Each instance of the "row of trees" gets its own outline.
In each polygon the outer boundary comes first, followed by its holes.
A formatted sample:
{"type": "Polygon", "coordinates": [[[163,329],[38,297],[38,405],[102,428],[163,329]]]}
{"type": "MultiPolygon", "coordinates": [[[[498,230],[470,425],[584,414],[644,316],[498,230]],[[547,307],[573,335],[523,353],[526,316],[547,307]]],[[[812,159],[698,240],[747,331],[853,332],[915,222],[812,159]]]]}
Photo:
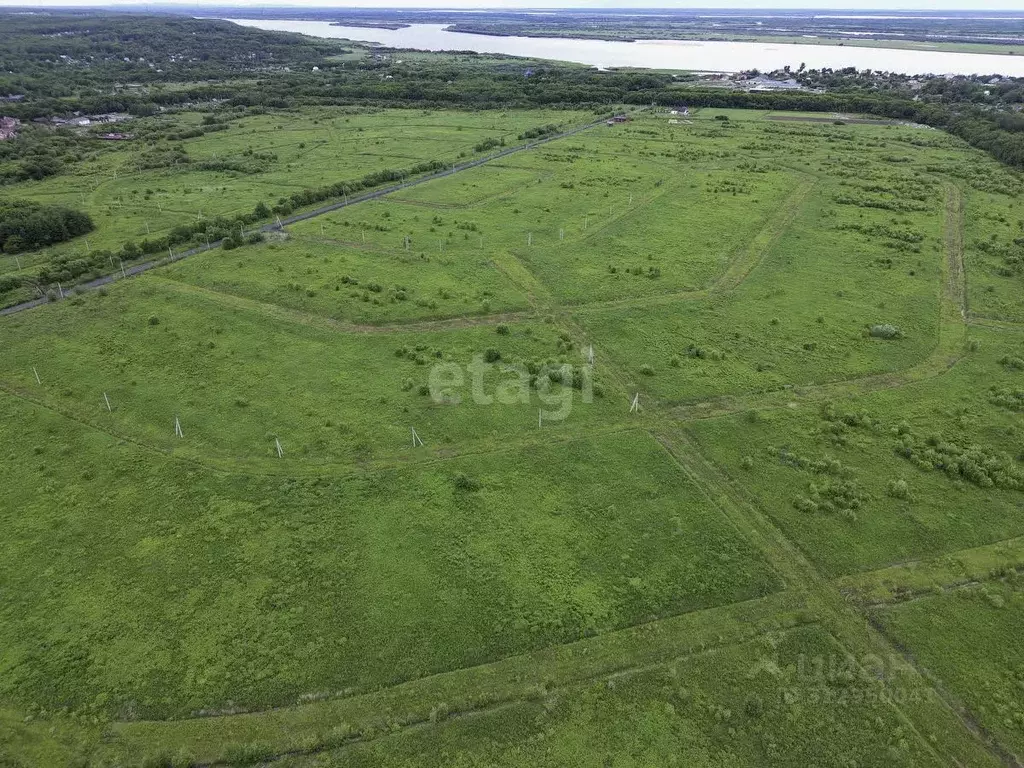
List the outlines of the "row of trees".
{"type": "MultiPolygon", "coordinates": [[[[81,278],[94,278],[108,270],[112,257],[128,263],[148,255],[164,253],[176,247],[191,247],[224,240],[227,248],[234,248],[252,239],[241,236],[245,228],[264,224],[274,213],[284,216],[299,208],[357,193],[415,176],[442,170],[447,165],[440,161],[427,161],[404,170],[386,169],[368,174],[359,179],[294,193],[290,197],[282,198],[272,209],[262,202],[258,203],[251,212],[229,217],[222,216],[194,221],[176,226],[163,236],[124,243],[116,253],[105,250],[95,250],[83,256],[57,255],[40,267],[31,280],[42,288],[58,282],[67,285],[81,278]]],[[[87,215],[67,209],[22,202],[0,203],[0,247],[11,253],[61,242],[92,230],[93,224],[87,215]],[[30,239],[47,234],[60,239],[30,239]]],[[[20,285],[22,280],[0,280],[0,296],[20,285]]]]}
{"type": "Polygon", "coordinates": [[[291,214],[295,209],[346,196],[387,184],[396,182],[416,176],[439,171],[447,167],[445,163],[436,160],[420,163],[408,169],[384,169],[368,174],[357,180],[339,182],[323,187],[303,190],[288,197],[280,199],[271,212],[282,216],[291,214]]]}

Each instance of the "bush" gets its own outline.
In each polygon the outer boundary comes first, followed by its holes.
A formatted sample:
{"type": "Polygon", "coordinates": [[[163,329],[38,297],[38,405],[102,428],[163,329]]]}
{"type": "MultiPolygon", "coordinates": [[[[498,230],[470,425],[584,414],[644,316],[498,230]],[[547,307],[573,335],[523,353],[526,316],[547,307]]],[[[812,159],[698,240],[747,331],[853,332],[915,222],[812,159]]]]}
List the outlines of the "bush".
{"type": "Polygon", "coordinates": [[[930,436],[922,441],[911,433],[902,435],[895,452],[923,471],[937,470],[944,473],[955,482],[968,482],[982,488],[994,487],[1012,490],[1024,490],[1024,472],[1014,458],[1007,454],[976,445],[966,445],[935,435],[930,436]]]}
{"type": "Polygon", "coordinates": [[[474,145],[474,151],[478,153],[482,152],[502,146],[503,142],[502,140],[493,138],[488,138],[474,145]]]}
{"type": "Polygon", "coordinates": [[[481,484],[476,480],[462,473],[458,473],[453,480],[454,485],[458,490],[467,491],[475,491],[481,489],[481,484]]]}
{"type": "Polygon", "coordinates": [[[755,694],[748,697],[744,705],[744,711],[748,718],[753,719],[758,719],[764,714],[764,702],[760,697],[755,694]]]}
{"type": "Polygon", "coordinates": [[[907,482],[903,479],[897,479],[899,480],[890,481],[887,490],[889,495],[894,498],[904,500],[910,500],[911,496],[910,490],[907,482]]]}
{"type": "Polygon", "coordinates": [[[484,354],[484,358],[487,363],[493,363],[498,362],[501,358],[501,354],[499,350],[492,348],[488,348],[484,354]]]}
{"type": "Polygon", "coordinates": [[[499,324],[496,328],[496,333],[500,335],[509,335],[510,329],[507,324],[499,324]]]}
{"type": "Polygon", "coordinates": [[[649,376],[654,376],[655,372],[654,368],[648,364],[644,364],[640,366],[639,370],[642,375],[649,376]]]}
{"type": "Polygon", "coordinates": [[[274,755],[274,750],[270,745],[262,743],[250,743],[248,744],[239,744],[230,746],[225,755],[225,761],[231,765],[240,766],[246,766],[266,760],[274,755]]]}
{"type": "Polygon", "coordinates": [[[155,326],[159,324],[160,320],[158,316],[153,315],[148,318],[148,325],[155,326]]]}
{"type": "Polygon", "coordinates": [[[890,340],[895,339],[899,339],[903,337],[903,332],[897,327],[890,324],[880,324],[870,326],[868,333],[870,337],[890,340]]]}

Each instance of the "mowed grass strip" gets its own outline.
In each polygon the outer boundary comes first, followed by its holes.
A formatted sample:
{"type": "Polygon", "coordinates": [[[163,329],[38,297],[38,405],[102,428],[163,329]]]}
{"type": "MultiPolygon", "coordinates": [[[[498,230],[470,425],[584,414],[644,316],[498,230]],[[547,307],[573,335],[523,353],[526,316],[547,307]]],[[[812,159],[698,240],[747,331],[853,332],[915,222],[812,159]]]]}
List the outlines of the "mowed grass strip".
{"type": "MultiPolygon", "coordinates": [[[[297,768],[386,765],[400,767],[488,764],[507,766],[561,766],[579,763],[581,754],[589,756],[585,764],[741,767],[852,765],[903,767],[945,765],[944,760],[932,751],[926,736],[911,729],[886,698],[878,681],[818,626],[808,626],[680,660],[673,664],[592,681],[590,685],[552,691],[537,700],[421,728],[413,728],[324,754],[291,759],[286,763],[297,768]]],[[[975,749],[978,765],[996,765],[975,749]]],[[[927,688],[905,692],[927,698],[927,688]]]]}
{"type": "Polygon", "coordinates": [[[4,653],[0,657],[2,697],[26,713],[62,708],[101,719],[157,718],[294,703],[305,693],[353,694],[438,672],[482,663],[644,621],[767,594],[780,585],[763,560],[677,471],[657,443],[642,431],[522,451],[497,452],[421,468],[302,480],[210,472],[143,450],[11,396],[1,395],[1,430],[10,465],[0,516],[7,533],[0,547],[0,573],[7,588],[0,609],[4,653]]]}

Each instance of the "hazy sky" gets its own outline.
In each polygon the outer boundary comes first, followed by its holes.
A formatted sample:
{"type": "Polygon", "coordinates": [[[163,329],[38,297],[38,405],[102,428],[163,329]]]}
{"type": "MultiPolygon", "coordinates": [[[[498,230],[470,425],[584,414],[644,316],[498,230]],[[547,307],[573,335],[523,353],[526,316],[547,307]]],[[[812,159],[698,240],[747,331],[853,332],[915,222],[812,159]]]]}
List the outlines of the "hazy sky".
{"type": "MultiPolygon", "coordinates": [[[[164,0],[156,4],[168,4],[198,7],[205,5],[239,5],[254,10],[263,7],[288,6],[323,7],[401,8],[436,8],[459,9],[488,8],[653,8],[706,8],[769,9],[774,8],[835,10],[844,9],[867,9],[879,11],[908,10],[925,10],[939,12],[951,10],[1003,10],[1024,11],[1024,0],[980,0],[972,3],[968,0],[506,0],[441,0],[433,4],[428,0],[270,0],[266,2],[246,2],[240,0],[164,0]]],[[[139,5],[141,0],[109,0],[105,2],[89,0],[0,0],[0,6],[105,6],[129,4],[139,5]]]]}

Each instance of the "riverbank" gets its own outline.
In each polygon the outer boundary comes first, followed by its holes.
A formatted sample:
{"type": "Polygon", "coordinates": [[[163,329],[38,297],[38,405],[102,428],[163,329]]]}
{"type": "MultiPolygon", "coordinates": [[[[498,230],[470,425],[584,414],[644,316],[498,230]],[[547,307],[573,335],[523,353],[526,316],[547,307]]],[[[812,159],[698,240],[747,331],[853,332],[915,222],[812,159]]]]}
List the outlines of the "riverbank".
{"type": "Polygon", "coordinates": [[[501,54],[529,59],[569,62],[604,69],[630,68],[682,72],[710,72],[777,71],[786,67],[839,70],[848,68],[899,73],[913,76],[930,74],[993,75],[1024,77],[1024,56],[892,47],[889,41],[858,41],[859,45],[829,45],[819,38],[781,44],[776,40],[740,41],[706,41],[682,39],[660,39],[628,41],[473,34],[451,30],[450,25],[414,23],[400,29],[342,26],[338,22],[270,19],[226,19],[242,25],[319,37],[368,42],[395,49],[439,52],[467,51],[481,54],[501,54]]]}
{"type": "MultiPolygon", "coordinates": [[[[760,43],[868,48],[1014,56],[1024,55],[1024,45],[1016,43],[1001,44],[985,42],[963,42],[893,39],[889,38],[835,37],[812,35],[761,35],[673,34],[670,29],[647,33],[631,30],[554,30],[523,28],[503,30],[484,25],[457,23],[446,26],[448,31],[476,35],[501,37],[555,38],[617,42],[638,42],[646,40],[673,40],[698,42],[760,43]]],[[[396,29],[400,27],[380,24],[379,28],[396,29]]],[[[379,26],[363,23],[355,26],[379,26]]]]}

